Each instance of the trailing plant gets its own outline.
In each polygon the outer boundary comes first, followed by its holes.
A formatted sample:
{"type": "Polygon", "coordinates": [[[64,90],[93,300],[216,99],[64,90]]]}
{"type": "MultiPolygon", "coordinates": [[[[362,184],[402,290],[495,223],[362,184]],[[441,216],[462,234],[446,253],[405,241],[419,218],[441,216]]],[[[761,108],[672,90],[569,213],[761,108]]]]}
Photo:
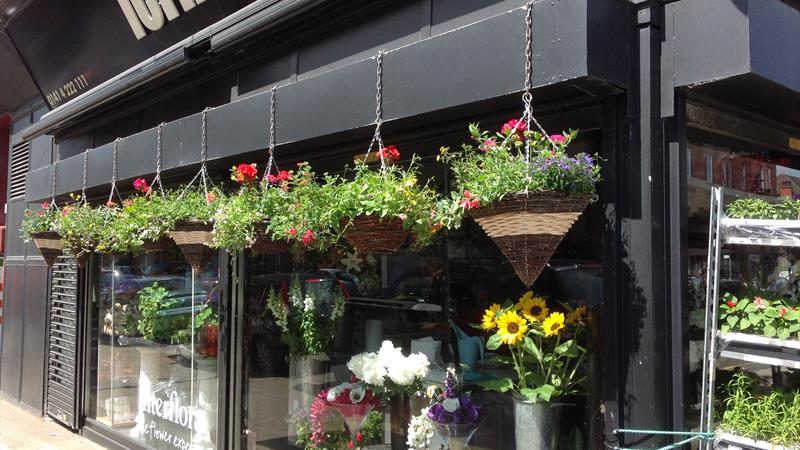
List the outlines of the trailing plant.
{"type": "Polygon", "coordinates": [[[270,230],[275,240],[287,240],[304,249],[313,249],[324,251],[339,241],[343,231],[342,223],[345,218],[346,200],[342,194],[340,179],[336,176],[325,173],[319,180],[307,162],[298,163],[297,171],[285,171],[276,176],[268,177],[268,182],[280,189],[262,189],[262,208],[267,211],[274,207],[274,212],[270,218],[270,230]]]}
{"type": "Polygon", "coordinates": [[[800,313],[796,305],[791,305],[782,298],[769,296],[765,292],[760,295],[738,297],[730,293],[725,293],[719,311],[720,328],[722,332],[740,332],[761,335],[772,338],[785,339],[800,337],[800,313]]]}
{"type": "Polygon", "coordinates": [[[529,290],[515,304],[508,302],[504,305],[494,304],[485,311],[480,328],[494,333],[487,342],[487,349],[494,351],[505,345],[511,355],[495,357],[498,362],[512,366],[517,374],[515,378],[503,378],[480,383],[485,388],[502,392],[513,391],[533,402],[547,402],[562,396],[582,393],[585,389],[585,376],[582,366],[588,350],[584,347],[586,311],[585,307],[579,307],[565,314],[561,312],[551,312],[543,298],[534,296],[529,290]]]}
{"type": "MultiPolygon", "coordinates": [[[[361,216],[372,216],[382,219],[398,219],[402,221],[404,229],[414,235],[416,246],[428,245],[435,233],[443,226],[437,214],[438,193],[429,186],[429,181],[422,186],[419,182],[419,159],[414,155],[408,168],[404,169],[397,165],[387,165],[373,171],[366,163],[358,161],[353,168],[353,179],[341,185],[342,195],[346,203],[346,217],[351,220],[361,216]]],[[[385,154],[384,158],[393,161],[401,157],[394,145],[378,150],[385,154]]]]}
{"type": "Polygon", "coordinates": [[[111,239],[110,235],[111,229],[110,225],[119,213],[120,209],[116,203],[110,201],[105,205],[95,207],[84,201],[80,201],[78,196],[72,195],[74,203],[66,205],[61,209],[61,215],[58,220],[57,225],[58,231],[66,249],[75,255],[80,255],[91,251],[108,252],[112,250],[109,245],[111,239]]]}
{"type": "Polygon", "coordinates": [[[45,232],[57,232],[58,220],[60,216],[60,212],[48,202],[43,202],[38,210],[26,209],[24,213],[24,217],[21,224],[20,231],[20,235],[25,242],[31,242],[33,234],[45,232]]]}
{"type": "Polygon", "coordinates": [[[762,387],[756,378],[739,369],[725,388],[726,397],[723,401],[725,408],[719,428],[738,435],[757,440],[767,441],[775,445],[794,446],[800,444],[800,390],[791,391],[780,389],[762,387]]]}
{"type": "Polygon", "coordinates": [[[209,188],[207,194],[203,189],[195,187],[169,191],[165,196],[162,213],[164,215],[158,218],[175,224],[180,221],[196,221],[208,223],[212,221],[217,209],[224,199],[224,196],[221,190],[217,188],[209,188]]]}
{"type": "Polygon", "coordinates": [[[780,202],[774,203],[758,198],[741,198],[734,201],[727,205],[725,209],[728,217],[746,219],[796,220],[800,219],[800,200],[796,200],[785,196],[780,202]]]}
{"type": "Polygon", "coordinates": [[[546,136],[538,132],[527,130],[524,122],[520,120],[509,120],[499,132],[493,133],[481,130],[478,124],[469,124],[469,130],[473,143],[463,144],[461,151],[454,151],[442,146],[438,159],[450,164],[460,197],[459,202],[464,210],[488,206],[512,193],[523,192],[554,191],[569,193],[593,193],[600,178],[600,169],[597,158],[584,153],[573,156],[567,155],[566,150],[578,133],[574,130],[560,134],[546,136]],[[530,145],[530,158],[526,161],[526,145],[530,145]]]}
{"type": "Polygon", "coordinates": [[[330,295],[323,295],[315,294],[310,288],[304,293],[299,278],[294,276],[284,302],[284,296],[270,289],[267,301],[267,306],[282,331],[281,340],[289,346],[289,358],[298,359],[325,351],[333,339],[338,321],[344,315],[345,300],[337,286],[330,295]]]}
{"type": "Polygon", "coordinates": [[[163,193],[159,193],[151,188],[142,177],[134,181],[133,186],[140,194],[124,200],[120,211],[109,224],[110,229],[108,235],[109,239],[108,246],[111,252],[124,253],[139,250],[146,242],[154,242],[166,236],[174,225],[174,220],[167,212],[167,203],[163,193]]]}

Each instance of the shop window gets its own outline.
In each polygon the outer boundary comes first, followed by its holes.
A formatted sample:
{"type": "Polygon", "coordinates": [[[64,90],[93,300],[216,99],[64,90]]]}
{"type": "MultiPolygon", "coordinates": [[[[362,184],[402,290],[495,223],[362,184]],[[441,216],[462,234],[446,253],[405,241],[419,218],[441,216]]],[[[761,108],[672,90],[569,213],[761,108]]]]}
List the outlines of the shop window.
{"type": "Polygon", "coordinates": [[[97,294],[93,304],[94,317],[93,332],[95,336],[91,372],[92,393],[87,407],[93,419],[153,449],[215,449],[217,440],[218,367],[219,289],[216,257],[200,272],[194,272],[177,249],[167,251],[123,256],[102,255],[97,294]]]}

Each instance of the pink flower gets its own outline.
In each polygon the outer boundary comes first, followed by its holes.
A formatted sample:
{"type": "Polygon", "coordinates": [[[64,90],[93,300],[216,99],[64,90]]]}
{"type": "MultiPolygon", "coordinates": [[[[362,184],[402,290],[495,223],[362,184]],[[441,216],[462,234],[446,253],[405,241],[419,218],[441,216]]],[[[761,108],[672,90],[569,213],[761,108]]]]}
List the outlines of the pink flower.
{"type": "Polygon", "coordinates": [[[145,193],[149,192],[150,188],[150,187],[147,182],[144,178],[137,178],[133,183],[133,187],[138,191],[145,193]]]}
{"type": "Polygon", "coordinates": [[[496,141],[492,139],[487,139],[479,146],[479,150],[484,153],[488,152],[492,150],[496,144],[496,141]]]}
{"type": "Polygon", "coordinates": [[[504,124],[501,128],[501,133],[508,136],[514,136],[522,139],[524,133],[527,129],[525,122],[520,119],[511,119],[504,124]]]}
{"type": "Polygon", "coordinates": [[[473,196],[468,190],[464,190],[463,198],[460,204],[466,210],[474,209],[479,207],[479,203],[478,199],[473,196]]]}
{"type": "Polygon", "coordinates": [[[277,175],[267,174],[267,181],[271,184],[277,184],[290,181],[293,177],[293,173],[290,171],[280,170],[277,175]]]}
{"type": "Polygon", "coordinates": [[[47,201],[43,202],[42,201],[41,205],[40,205],[42,209],[48,209],[50,205],[49,206],[49,202],[45,202],[47,201]]]}
{"type": "Polygon", "coordinates": [[[307,246],[315,242],[316,239],[315,234],[312,230],[306,230],[306,231],[303,236],[302,240],[304,245],[307,246]]]}
{"type": "Polygon", "coordinates": [[[115,208],[117,205],[114,201],[110,200],[109,199],[106,203],[106,206],[109,208],[115,208]]]}
{"type": "Polygon", "coordinates": [[[759,297],[755,297],[754,301],[754,305],[755,305],[757,309],[762,310],[766,309],[768,305],[766,301],[763,298],[759,297]]]}
{"type": "Polygon", "coordinates": [[[784,317],[787,313],[788,312],[787,308],[782,306],[779,311],[779,315],[780,317],[784,317]]]}
{"type": "Polygon", "coordinates": [[[549,136],[550,139],[553,143],[558,144],[562,144],[565,142],[565,138],[563,135],[559,134],[554,134],[549,136]]]}
{"type": "Polygon", "coordinates": [[[288,230],[288,234],[291,236],[296,236],[298,233],[297,229],[293,227],[288,230]]]}
{"type": "Polygon", "coordinates": [[[215,193],[213,192],[209,192],[206,194],[206,198],[208,202],[214,202],[217,198],[215,193]]]}

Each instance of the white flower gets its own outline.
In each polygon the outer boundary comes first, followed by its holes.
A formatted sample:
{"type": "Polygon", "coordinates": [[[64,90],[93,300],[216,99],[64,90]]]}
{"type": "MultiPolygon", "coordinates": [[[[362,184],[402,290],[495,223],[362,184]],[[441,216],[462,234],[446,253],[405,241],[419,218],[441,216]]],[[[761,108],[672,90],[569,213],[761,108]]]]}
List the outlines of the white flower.
{"type": "Polygon", "coordinates": [[[448,397],[442,401],[442,405],[446,411],[451,413],[456,411],[460,406],[460,403],[458,398],[450,398],[448,397]]]}
{"type": "Polygon", "coordinates": [[[363,261],[363,259],[359,257],[357,249],[350,253],[346,253],[346,257],[343,258],[339,261],[345,266],[345,270],[352,273],[355,272],[361,272],[361,264],[363,261]]]}
{"type": "Polygon", "coordinates": [[[363,379],[364,367],[369,357],[369,353],[361,353],[351,357],[347,364],[347,368],[359,379],[363,379]]]}
{"type": "Polygon", "coordinates": [[[395,347],[390,340],[386,340],[382,342],[381,347],[378,352],[378,364],[379,364],[385,367],[390,367],[396,364],[403,362],[404,358],[401,347],[395,347]]]}
{"type": "Polygon", "coordinates": [[[427,419],[428,408],[423,408],[418,415],[412,416],[408,426],[407,439],[407,444],[410,450],[428,450],[435,432],[435,429],[431,421],[427,419]]]}
{"type": "Polygon", "coordinates": [[[378,364],[370,363],[364,364],[363,376],[360,378],[365,382],[372,385],[381,387],[384,385],[385,379],[387,375],[387,370],[385,366],[378,364]]]}
{"type": "Polygon", "coordinates": [[[416,379],[415,372],[414,374],[413,368],[408,367],[408,365],[404,364],[395,364],[388,367],[388,375],[391,380],[396,384],[402,386],[407,386],[412,384],[416,379]]]}
{"type": "Polygon", "coordinates": [[[313,297],[309,295],[310,296],[306,296],[303,303],[303,307],[305,312],[309,312],[313,311],[315,306],[313,297]]]}
{"type": "Polygon", "coordinates": [[[430,371],[430,363],[426,355],[422,353],[415,353],[408,356],[406,363],[413,368],[413,372],[416,377],[421,379],[427,377],[430,371]]]}

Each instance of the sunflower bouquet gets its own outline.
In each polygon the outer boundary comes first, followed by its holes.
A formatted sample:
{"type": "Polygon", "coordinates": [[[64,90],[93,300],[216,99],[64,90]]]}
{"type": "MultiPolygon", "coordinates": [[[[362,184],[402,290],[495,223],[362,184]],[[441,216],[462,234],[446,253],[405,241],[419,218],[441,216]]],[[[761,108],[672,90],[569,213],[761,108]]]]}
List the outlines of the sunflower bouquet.
{"type": "Polygon", "coordinates": [[[581,367],[587,354],[587,349],[582,343],[584,337],[587,312],[583,306],[564,312],[550,310],[546,300],[528,291],[516,303],[508,302],[504,305],[493,304],[484,313],[480,327],[485,331],[494,332],[487,342],[487,347],[491,352],[507,345],[509,355],[497,355],[495,361],[513,366],[516,373],[515,379],[504,378],[487,381],[480,384],[485,388],[502,392],[511,391],[532,402],[548,402],[555,398],[582,393],[585,382],[585,374],[581,367]]]}

